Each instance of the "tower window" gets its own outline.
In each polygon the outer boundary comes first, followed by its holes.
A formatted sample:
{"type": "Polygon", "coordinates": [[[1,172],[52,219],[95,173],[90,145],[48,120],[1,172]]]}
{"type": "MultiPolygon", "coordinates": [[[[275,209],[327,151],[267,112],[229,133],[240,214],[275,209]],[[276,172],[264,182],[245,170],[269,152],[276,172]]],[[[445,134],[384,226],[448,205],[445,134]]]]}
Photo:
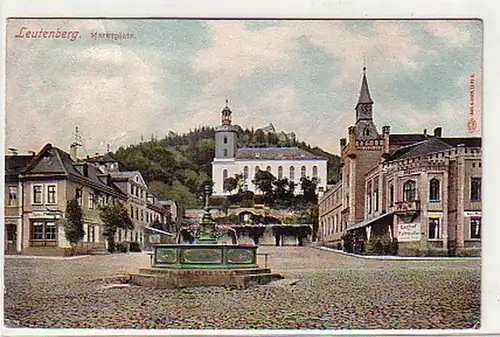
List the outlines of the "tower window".
{"type": "Polygon", "coordinates": [[[223,140],[224,144],[227,144],[228,143],[228,139],[227,136],[224,136],[223,140]]]}
{"type": "Polygon", "coordinates": [[[289,171],[289,179],[290,181],[294,181],[295,177],[295,170],[293,166],[290,166],[289,171]]]}
{"type": "Polygon", "coordinates": [[[363,136],[368,136],[370,135],[369,128],[367,127],[365,127],[363,131],[363,136]]]}
{"type": "Polygon", "coordinates": [[[266,171],[271,172],[271,166],[267,166],[266,171]]]}
{"type": "Polygon", "coordinates": [[[225,182],[227,180],[228,176],[228,172],[225,168],[223,171],[223,182],[225,182]]]}
{"type": "Polygon", "coordinates": [[[301,177],[304,178],[306,177],[306,166],[302,166],[301,169],[301,177]]]}
{"type": "Polygon", "coordinates": [[[223,151],[223,156],[226,157],[228,156],[228,151],[229,150],[225,149],[223,151]]]}
{"type": "Polygon", "coordinates": [[[283,179],[283,168],[284,167],[280,166],[278,168],[278,179],[283,179]]]}
{"type": "Polygon", "coordinates": [[[437,179],[434,178],[430,180],[429,193],[429,200],[432,201],[439,201],[440,199],[440,181],[437,179]]]}
{"type": "Polygon", "coordinates": [[[243,177],[246,181],[248,179],[249,175],[249,170],[248,166],[245,166],[244,169],[243,177]]]}

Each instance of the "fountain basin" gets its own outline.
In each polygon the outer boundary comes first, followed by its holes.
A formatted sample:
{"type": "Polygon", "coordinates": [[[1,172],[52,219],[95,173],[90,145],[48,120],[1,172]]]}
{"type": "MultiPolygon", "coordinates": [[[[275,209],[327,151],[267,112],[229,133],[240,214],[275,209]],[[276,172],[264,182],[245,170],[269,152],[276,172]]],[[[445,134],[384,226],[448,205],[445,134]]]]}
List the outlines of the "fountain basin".
{"type": "Polygon", "coordinates": [[[232,245],[210,244],[163,244],[154,246],[154,254],[153,267],[162,268],[185,269],[196,269],[253,268],[257,268],[257,246],[253,245],[232,245]]]}

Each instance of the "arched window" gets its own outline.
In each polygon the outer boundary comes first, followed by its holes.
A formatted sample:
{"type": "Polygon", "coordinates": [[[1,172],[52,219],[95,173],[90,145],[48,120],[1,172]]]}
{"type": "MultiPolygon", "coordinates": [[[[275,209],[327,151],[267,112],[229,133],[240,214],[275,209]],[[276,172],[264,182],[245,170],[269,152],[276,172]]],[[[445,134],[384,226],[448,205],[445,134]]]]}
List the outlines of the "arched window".
{"type": "Polygon", "coordinates": [[[227,136],[224,136],[223,140],[225,145],[226,144],[228,143],[228,139],[227,136]]]}
{"type": "Polygon", "coordinates": [[[390,185],[389,196],[390,206],[393,206],[394,202],[394,185],[390,185]]]}
{"type": "Polygon", "coordinates": [[[249,175],[249,170],[248,166],[245,166],[244,168],[243,177],[245,180],[248,179],[249,175]]]}
{"type": "Polygon", "coordinates": [[[440,182],[438,179],[434,178],[430,180],[429,187],[429,200],[432,201],[439,201],[440,199],[440,182]]]}
{"type": "Polygon", "coordinates": [[[370,132],[369,133],[369,128],[367,127],[366,126],[363,130],[363,136],[369,136],[370,132]]]}
{"type": "Polygon", "coordinates": [[[223,182],[225,182],[228,177],[228,172],[225,168],[223,171],[223,182]]]}
{"type": "Polygon", "coordinates": [[[301,178],[305,178],[306,176],[306,166],[302,166],[301,169],[301,178]]]}
{"type": "Polygon", "coordinates": [[[266,171],[271,172],[271,166],[267,166],[266,171]]]}
{"type": "Polygon", "coordinates": [[[280,166],[278,168],[278,179],[283,179],[283,168],[284,167],[280,166]]]}
{"type": "Polygon", "coordinates": [[[416,182],[411,180],[408,180],[403,186],[403,200],[406,201],[412,201],[416,199],[416,182]]]}
{"type": "Polygon", "coordinates": [[[259,170],[260,172],[260,170],[259,166],[256,166],[255,169],[255,175],[259,170]]]}
{"type": "Polygon", "coordinates": [[[289,179],[290,181],[294,181],[295,177],[295,170],[293,166],[290,166],[289,171],[289,179]]]}
{"type": "Polygon", "coordinates": [[[228,150],[227,149],[223,149],[223,156],[226,157],[228,156],[228,150]]]}
{"type": "Polygon", "coordinates": [[[317,166],[313,166],[312,173],[313,178],[317,178],[318,176],[318,168],[317,166]]]}

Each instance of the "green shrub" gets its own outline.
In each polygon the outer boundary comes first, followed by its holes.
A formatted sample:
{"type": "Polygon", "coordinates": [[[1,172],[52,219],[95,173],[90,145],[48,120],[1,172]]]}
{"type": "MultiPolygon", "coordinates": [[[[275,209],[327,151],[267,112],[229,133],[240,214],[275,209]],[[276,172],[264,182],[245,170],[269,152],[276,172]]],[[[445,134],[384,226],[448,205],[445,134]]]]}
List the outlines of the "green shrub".
{"type": "Polygon", "coordinates": [[[121,242],[120,244],[119,242],[116,248],[119,253],[125,253],[129,251],[129,247],[127,246],[129,246],[127,242],[121,242]]]}
{"type": "Polygon", "coordinates": [[[377,254],[381,254],[383,251],[383,246],[380,240],[377,240],[373,246],[373,251],[377,254]]]}
{"type": "Polygon", "coordinates": [[[129,251],[132,252],[140,252],[142,251],[140,247],[139,243],[134,241],[135,242],[130,242],[129,247],[129,251]]]}

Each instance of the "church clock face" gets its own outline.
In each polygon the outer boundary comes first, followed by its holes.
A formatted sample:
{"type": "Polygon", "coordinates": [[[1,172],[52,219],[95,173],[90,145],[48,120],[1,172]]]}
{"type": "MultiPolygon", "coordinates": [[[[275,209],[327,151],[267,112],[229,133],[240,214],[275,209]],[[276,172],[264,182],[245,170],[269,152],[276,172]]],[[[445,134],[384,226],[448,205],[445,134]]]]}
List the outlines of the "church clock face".
{"type": "Polygon", "coordinates": [[[223,128],[224,130],[228,130],[228,126],[226,124],[223,128]]]}

